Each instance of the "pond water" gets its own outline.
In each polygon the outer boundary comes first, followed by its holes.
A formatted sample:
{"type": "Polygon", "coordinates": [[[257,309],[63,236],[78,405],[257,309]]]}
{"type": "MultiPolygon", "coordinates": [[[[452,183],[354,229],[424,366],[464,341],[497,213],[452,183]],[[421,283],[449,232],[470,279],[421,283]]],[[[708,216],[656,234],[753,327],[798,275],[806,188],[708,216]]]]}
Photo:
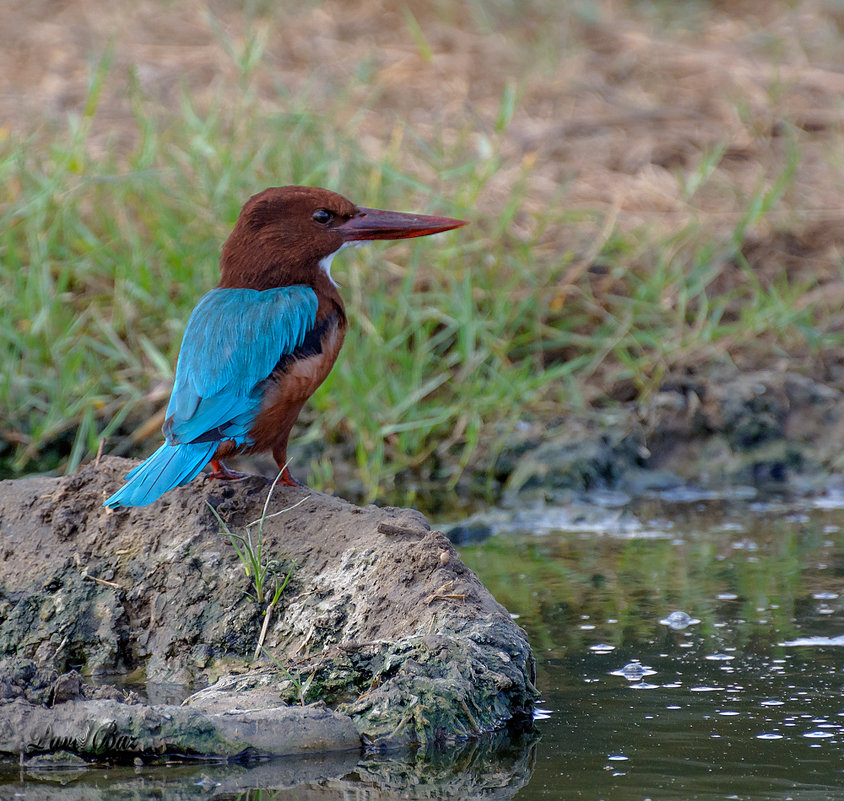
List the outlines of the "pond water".
{"type": "Polygon", "coordinates": [[[462,556],[528,632],[538,660],[538,685],[542,694],[534,735],[513,738],[506,733],[444,753],[379,755],[362,759],[356,753],[303,760],[276,760],[251,766],[202,764],[55,772],[9,766],[0,780],[0,799],[317,799],[645,799],[844,800],[844,495],[794,501],[759,500],[751,490],[738,490],[729,499],[679,493],[634,503],[611,492],[561,506],[495,511],[479,516],[454,532],[462,556]]]}
{"type": "Polygon", "coordinates": [[[844,799],[844,516],[837,496],[788,504],[774,500],[681,498],[675,502],[656,500],[616,507],[610,495],[600,503],[520,512],[513,520],[490,520],[499,533],[483,542],[461,548],[463,556],[528,631],[540,662],[538,683],[543,695],[537,727],[542,734],[531,779],[517,798],[663,799],[844,799]]]}

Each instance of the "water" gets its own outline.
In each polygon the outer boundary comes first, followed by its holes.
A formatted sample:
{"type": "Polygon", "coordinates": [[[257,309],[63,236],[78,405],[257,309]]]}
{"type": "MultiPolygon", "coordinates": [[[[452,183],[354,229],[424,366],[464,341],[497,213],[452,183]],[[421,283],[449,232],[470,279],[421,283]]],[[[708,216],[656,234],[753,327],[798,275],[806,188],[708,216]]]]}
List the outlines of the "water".
{"type": "Polygon", "coordinates": [[[494,531],[491,537],[459,546],[462,556],[528,632],[538,659],[539,704],[535,736],[519,738],[503,734],[444,753],[378,755],[363,759],[357,753],[261,763],[251,766],[206,764],[55,772],[9,766],[0,781],[0,798],[48,799],[292,799],[296,798],[443,799],[739,799],[743,801],[844,799],[844,516],[839,498],[787,503],[742,492],[729,499],[681,496],[632,504],[620,499],[491,513],[476,521],[472,531],[494,531]]]}
{"type": "Polygon", "coordinates": [[[537,762],[528,785],[516,796],[521,800],[553,798],[637,799],[844,799],[844,536],[844,512],[831,502],[728,501],[711,500],[688,502],[647,501],[602,518],[598,507],[522,510],[515,522],[497,518],[491,524],[497,535],[462,549],[464,558],[527,629],[540,659],[539,685],[543,694],[537,762]]]}

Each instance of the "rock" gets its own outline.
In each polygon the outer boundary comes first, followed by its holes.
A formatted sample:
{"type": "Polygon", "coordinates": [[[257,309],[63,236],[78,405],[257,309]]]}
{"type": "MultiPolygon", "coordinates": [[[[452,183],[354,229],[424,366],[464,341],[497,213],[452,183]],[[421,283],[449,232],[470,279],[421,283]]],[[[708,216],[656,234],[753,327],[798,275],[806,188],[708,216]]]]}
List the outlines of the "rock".
{"type": "Polygon", "coordinates": [[[56,679],[51,688],[49,701],[51,706],[79,698],[83,694],[82,683],[82,677],[77,671],[73,670],[61,675],[56,679]]]}
{"type": "Polygon", "coordinates": [[[514,463],[505,483],[505,494],[524,493],[530,490],[539,490],[546,494],[564,490],[582,491],[614,487],[625,473],[641,463],[645,454],[640,427],[624,415],[609,416],[598,431],[594,424],[571,421],[568,425],[548,435],[535,447],[524,449],[514,463]]]}
{"type": "Polygon", "coordinates": [[[108,458],[64,479],[39,478],[0,482],[0,655],[19,658],[0,671],[0,723],[2,750],[97,752],[104,737],[110,753],[142,754],[161,751],[236,755],[245,749],[265,753],[344,748],[363,742],[379,745],[457,741],[513,724],[529,724],[535,695],[533,658],[524,633],[460,560],[447,538],[413,510],[357,508],[339,499],[300,488],[276,488],[263,529],[264,564],[269,566],[268,594],[294,564],[291,580],[270,616],[261,664],[251,664],[268,602],[255,603],[253,585],[207,504],[211,504],[235,534],[260,517],[269,487],[261,477],[227,484],[195,482],[173,491],[150,507],[113,511],[100,506],[134,462],[108,458]],[[219,682],[188,699],[184,707],[123,702],[123,691],[82,687],[72,669],[88,674],[141,671],[149,682],[219,682]],[[49,724],[56,748],[43,733],[49,724]],[[100,721],[89,732],[83,721],[100,721]]]}
{"type": "Polygon", "coordinates": [[[796,475],[815,475],[839,468],[844,425],[840,392],[805,376],[786,371],[761,370],[745,373],[727,374],[716,380],[677,386],[657,394],[648,422],[649,434],[647,443],[652,455],[647,466],[663,469],[704,486],[716,486],[740,482],[785,485],[796,475]]]}
{"type": "Polygon", "coordinates": [[[698,377],[691,374],[668,380],[643,404],[629,403],[619,409],[594,411],[588,418],[574,414],[552,424],[526,423],[507,434],[495,461],[494,478],[503,489],[502,503],[510,505],[551,500],[563,506],[570,498],[597,490],[620,489],[637,496],[665,491],[686,483],[717,490],[736,483],[751,483],[762,488],[792,486],[795,480],[817,484],[832,472],[843,468],[844,416],[841,391],[793,371],[759,370],[698,377]]]}

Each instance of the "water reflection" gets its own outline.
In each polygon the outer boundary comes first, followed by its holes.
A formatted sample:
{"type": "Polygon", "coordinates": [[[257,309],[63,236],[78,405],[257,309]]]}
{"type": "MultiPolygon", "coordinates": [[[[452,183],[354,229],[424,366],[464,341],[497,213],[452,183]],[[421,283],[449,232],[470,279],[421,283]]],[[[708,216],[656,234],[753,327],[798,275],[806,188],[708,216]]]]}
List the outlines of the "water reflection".
{"type": "Polygon", "coordinates": [[[350,798],[411,800],[484,798],[509,799],[528,783],[535,763],[537,734],[514,736],[505,732],[451,749],[371,755],[363,758],[356,752],[292,759],[275,759],[250,765],[202,763],[133,768],[116,767],[82,770],[32,769],[5,765],[5,775],[0,772],[0,799],[30,799],[44,801],[135,799],[214,799],[218,801],[248,801],[316,798],[346,801],[350,798]]]}

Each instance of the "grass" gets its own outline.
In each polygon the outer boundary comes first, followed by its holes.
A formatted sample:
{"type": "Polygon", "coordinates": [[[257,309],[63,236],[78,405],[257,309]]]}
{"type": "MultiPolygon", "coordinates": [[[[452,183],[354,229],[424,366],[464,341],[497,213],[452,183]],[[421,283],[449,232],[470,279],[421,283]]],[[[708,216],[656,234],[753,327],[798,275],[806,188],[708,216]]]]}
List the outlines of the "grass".
{"type": "MultiPolygon", "coordinates": [[[[545,180],[552,164],[540,148],[514,159],[512,143],[537,87],[527,80],[555,68],[546,39],[537,47],[536,63],[521,82],[510,76],[495,87],[485,128],[469,113],[446,130],[397,117],[375,155],[363,146],[370,114],[383,112],[364,59],[315,111],[319,86],[305,82],[298,91],[274,84],[271,104],[260,80],[268,58],[266,29],[259,26],[239,38],[219,23],[210,26],[236,77],[237,92],[201,101],[184,85],[178,107],[163,110],[131,79],[125,94],[134,118],[124,136],[103,134],[97,113],[114,75],[112,50],[91,67],[87,100],[65,125],[0,139],[0,355],[6,368],[0,377],[0,470],[6,477],[34,471],[72,471],[107,439],[106,452],[145,454],[156,445],[183,328],[193,305],[216,282],[218,251],[246,197],[265,186],[289,183],[324,185],[346,193],[362,204],[470,218],[466,229],[410,244],[377,245],[342,257],[334,267],[352,322],[341,360],[304,413],[292,445],[311,455],[311,482],[334,490],[336,452],[349,453],[367,498],[385,497],[405,475],[435,479],[451,487],[521,419],[537,419],[625,399],[646,402],[668,375],[723,365],[772,363],[783,358],[819,366],[842,344],[841,302],[803,300],[818,284],[818,275],[769,259],[751,263],[750,247],[812,216],[801,200],[801,170],[814,143],[804,131],[786,126],[776,144],[762,131],[758,144],[769,160],[752,178],[732,181],[729,141],[716,141],[661,178],[677,189],[677,219],[643,212],[635,223],[622,210],[576,201],[577,184],[545,180]]],[[[406,39],[422,65],[436,64],[437,41],[432,21],[403,9],[406,39]]],[[[471,3],[472,22],[439,19],[437,24],[474,25],[478,35],[492,36],[511,12],[471,3]]],[[[741,98],[734,101],[735,114],[749,114],[741,98]]],[[[529,64],[529,51],[519,44],[518,58],[529,64]]]]}
{"type": "Polygon", "coordinates": [[[316,674],[314,671],[307,677],[303,679],[302,674],[294,674],[289,671],[269,652],[263,646],[259,646],[261,652],[273,662],[276,667],[290,682],[298,697],[299,702],[301,706],[305,706],[307,695],[316,674]]]}
{"type": "Polygon", "coordinates": [[[272,494],[283,473],[279,472],[269,489],[260,518],[246,525],[243,534],[232,532],[215,508],[208,503],[209,508],[223,530],[219,533],[228,538],[240,561],[247,578],[251,580],[254,595],[247,594],[256,604],[261,605],[268,600],[261,629],[255,649],[254,660],[259,657],[266,635],[272,614],[291,578],[296,564],[292,565],[282,579],[274,564],[265,560],[263,545],[264,527],[266,520],[286,513],[308,500],[309,494],[293,505],[269,515],[267,511],[272,494]],[[272,580],[272,597],[265,594],[269,587],[272,580]]]}

